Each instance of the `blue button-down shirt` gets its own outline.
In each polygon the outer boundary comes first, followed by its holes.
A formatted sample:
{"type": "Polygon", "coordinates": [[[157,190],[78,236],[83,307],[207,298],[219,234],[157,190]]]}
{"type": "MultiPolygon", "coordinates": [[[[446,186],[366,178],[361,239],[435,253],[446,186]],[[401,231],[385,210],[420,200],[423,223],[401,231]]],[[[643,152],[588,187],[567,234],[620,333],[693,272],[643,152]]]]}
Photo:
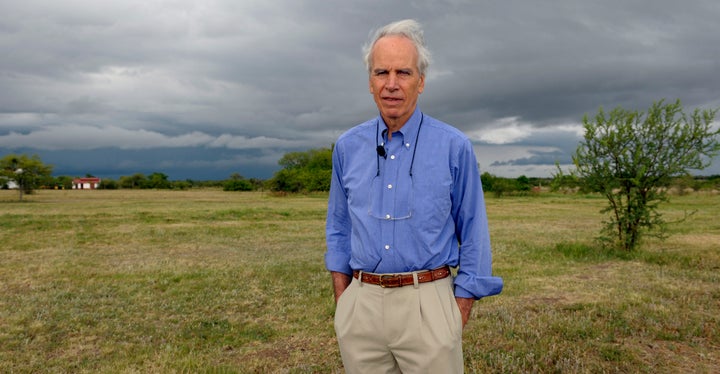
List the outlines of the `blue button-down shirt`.
{"type": "Polygon", "coordinates": [[[389,138],[383,120],[379,117],[354,127],[339,137],[333,151],[333,168],[326,227],[327,249],[325,259],[327,270],[349,274],[354,270],[378,273],[394,273],[433,269],[446,265],[459,268],[455,283],[455,296],[475,299],[500,293],[503,285],[502,279],[491,275],[491,253],[486,212],[477,162],[469,139],[458,130],[442,122],[423,114],[417,109],[403,127],[389,138]],[[385,149],[385,156],[378,155],[378,144],[385,149]]]}

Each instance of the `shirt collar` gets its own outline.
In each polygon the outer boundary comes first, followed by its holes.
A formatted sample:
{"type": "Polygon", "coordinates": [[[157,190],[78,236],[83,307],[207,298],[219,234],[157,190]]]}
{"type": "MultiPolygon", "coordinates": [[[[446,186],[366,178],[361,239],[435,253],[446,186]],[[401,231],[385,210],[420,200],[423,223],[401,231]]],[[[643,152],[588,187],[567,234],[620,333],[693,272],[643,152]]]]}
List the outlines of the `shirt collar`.
{"type": "MultiPolygon", "coordinates": [[[[412,115],[408,120],[397,132],[401,133],[406,144],[413,144],[417,136],[419,128],[423,115],[418,106],[416,108],[412,115]]],[[[383,116],[378,116],[379,126],[379,134],[377,134],[379,139],[386,139],[386,136],[382,136],[384,135],[387,129],[387,127],[382,117],[383,116]]]]}

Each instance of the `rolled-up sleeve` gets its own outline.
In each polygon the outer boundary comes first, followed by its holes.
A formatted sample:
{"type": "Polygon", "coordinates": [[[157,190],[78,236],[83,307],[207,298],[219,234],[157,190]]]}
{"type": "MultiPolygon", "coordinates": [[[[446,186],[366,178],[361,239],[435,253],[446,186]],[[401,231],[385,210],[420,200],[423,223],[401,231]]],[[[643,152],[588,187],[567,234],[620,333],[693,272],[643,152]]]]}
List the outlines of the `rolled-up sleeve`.
{"type": "Polygon", "coordinates": [[[453,194],[453,213],[456,225],[456,234],[460,244],[459,251],[459,264],[458,273],[455,279],[455,296],[460,297],[477,299],[498,294],[503,290],[503,279],[492,275],[492,259],[487,216],[481,181],[476,159],[470,142],[468,139],[458,151],[453,194]]]}

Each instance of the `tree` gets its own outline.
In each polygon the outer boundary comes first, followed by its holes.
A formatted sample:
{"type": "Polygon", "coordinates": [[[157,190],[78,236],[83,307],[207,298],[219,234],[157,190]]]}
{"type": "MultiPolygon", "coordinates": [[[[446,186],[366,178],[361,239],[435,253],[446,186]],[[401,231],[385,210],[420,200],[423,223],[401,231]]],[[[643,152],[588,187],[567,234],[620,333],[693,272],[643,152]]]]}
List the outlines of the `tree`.
{"type": "Polygon", "coordinates": [[[136,173],[131,176],[121,176],[118,183],[121,188],[131,189],[140,188],[147,183],[147,179],[145,175],[141,173],[136,173]]]}
{"type": "Polygon", "coordinates": [[[552,180],[550,184],[551,191],[555,192],[560,191],[567,193],[568,191],[579,190],[584,187],[576,174],[565,174],[561,168],[558,162],[555,163],[557,172],[553,176],[552,180]]]}
{"type": "Polygon", "coordinates": [[[112,179],[108,178],[103,178],[100,183],[99,186],[100,189],[113,190],[118,189],[119,185],[120,184],[116,181],[112,179]]]}
{"type": "Polygon", "coordinates": [[[496,177],[488,172],[483,172],[480,177],[481,178],[481,182],[482,188],[484,192],[492,192],[493,190],[493,183],[496,178],[496,177]]]}
{"type": "Polygon", "coordinates": [[[527,194],[527,192],[531,190],[532,184],[529,178],[523,175],[515,179],[504,178],[495,176],[487,172],[485,172],[480,176],[482,185],[483,192],[490,193],[499,198],[506,195],[527,194]]]}
{"type": "Polygon", "coordinates": [[[606,114],[601,107],[595,118],[583,117],[585,135],[572,158],[576,169],[572,172],[587,190],[600,193],[608,199],[608,206],[601,211],[610,215],[603,230],[605,239],[612,240],[622,249],[632,251],[637,247],[643,233],[653,232],[659,237],[666,237],[665,222],[658,210],[658,205],[669,200],[665,189],[674,177],[685,175],[691,170],[701,170],[710,165],[710,159],[720,152],[720,145],[717,137],[720,129],[713,129],[712,124],[717,110],[694,110],[691,115],[685,115],[679,100],[668,105],[662,100],[652,104],[646,113],[626,110],[619,107],[606,114]]]}
{"type": "Polygon", "coordinates": [[[332,149],[328,148],[321,148],[319,149],[314,149],[304,152],[291,152],[284,155],[278,162],[283,168],[275,174],[269,183],[272,190],[290,192],[328,191],[330,187],[330,183],[332,170],[332,149]]]}
{"type": "Polygon", "coordinates": [[[18,185],[19,199],[21,202],[24,194],[31,194],[34,189],[38,187],[40,182],[49,178],[52,173],[52,165],[47,165],[42,162],[38,155],[29,156],[25,155],[8,154],[0,160],[0,175],[4,176],[6,179],[14,181],[18,185]]]}
{"type": "Polygon", "coordinates": [[[150,174],[144,184],[145,185],[141,185],[141,188],[156,189],[166,189],[170,188],[170,183],[166,174],[159,172],[154,172],[150,174]]]}
{"type": "Polygon", "coordinates": [[[529,179],[529,178],[524,175],[522,175],[516,179],[516,189],[522,192],[527,192],[531,190],[531,183],[529,179]]]}
{"type": "Polygon", "coordinates": [[[223,183],[223,191],[251,191],[255,188],[252,182],[246,179],[238,173],[232,173],[229,179],[223,183]]]}
{"type": "Polygon", "coordinates": [[[58,188],[65,189],[71,189],[72,187],[72,182],[74,178],[70,176],[58,176],[55,180],[55,184],[58,188]]]}

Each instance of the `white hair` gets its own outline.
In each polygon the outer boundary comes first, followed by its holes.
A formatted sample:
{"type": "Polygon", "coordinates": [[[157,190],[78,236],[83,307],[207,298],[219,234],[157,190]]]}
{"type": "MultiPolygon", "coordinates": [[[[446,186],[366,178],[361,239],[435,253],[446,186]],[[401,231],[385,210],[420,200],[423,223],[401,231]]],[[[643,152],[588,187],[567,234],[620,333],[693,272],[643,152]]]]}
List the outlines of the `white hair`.
{"type": "Polygon", "coordinates": [[[422,27],[419,22],[411,19],[407,19],[391,23],[376,30],[371,41],[363,47],[364,61],[369,74],[371,70],[371,66],[373,48],[377,41],[383,37],[388,36],[402,36],[408,38],[413,44],[417,50],[418,56],[417,68],[421,75],[425,75],[431,60],[431,54],[425,44],[422,27]]]}

